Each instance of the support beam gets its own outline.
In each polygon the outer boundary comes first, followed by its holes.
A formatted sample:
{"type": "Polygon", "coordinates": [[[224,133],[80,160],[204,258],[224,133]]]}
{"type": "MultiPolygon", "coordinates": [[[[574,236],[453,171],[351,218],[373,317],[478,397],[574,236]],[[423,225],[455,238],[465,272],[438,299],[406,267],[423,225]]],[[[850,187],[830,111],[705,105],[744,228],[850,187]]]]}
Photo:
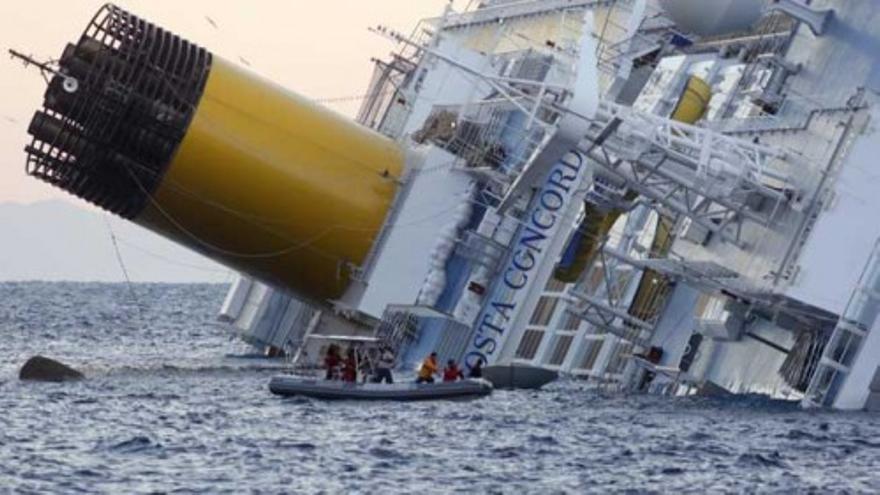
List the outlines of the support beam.
{"type": "Polygon", "coordinates": [[[828,24],[833,17],[834,13],[833,9],[820,10],[812,8],[800,1],[794,0],[775,0],[775,4],[770,7],[770,11],[777,11],[782,12],[809,26],[814,35],[821,36],[825,33],[826,28],[828,24]]]}

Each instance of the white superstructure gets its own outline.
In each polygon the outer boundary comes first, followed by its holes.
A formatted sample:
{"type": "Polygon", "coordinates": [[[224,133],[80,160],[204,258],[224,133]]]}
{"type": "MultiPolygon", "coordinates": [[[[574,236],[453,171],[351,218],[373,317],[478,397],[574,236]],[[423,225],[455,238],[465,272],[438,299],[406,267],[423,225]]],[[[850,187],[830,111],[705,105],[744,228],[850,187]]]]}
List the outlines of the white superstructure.
{"type": "Polygon", "coordinates": [[[876,128],[880,82],[880,8],[871,0],[755,2],[702,2],[733,9],[722,18],[687,18],[688,2],[529,0],[475,2],[471,9],[423,21],[411,35],[375,29],[399,47],[389,62],[379,62],[358,120],[405,144],[412,154],[391,214],[355,285],[328,311],[321,312],[245,278],[232,287],[221,314],[251,342],[314,361],[328,341],[383,342],[394,344],[409,366],[434,349],[444,358],[529,363],[626,389],[668,393],[714,392],[763,393],[815,405],[849,409],[880,408],[880,332],[874,331],[880,311],[880,223],[880,177],[872,163],[880,151],[876,128]]]}

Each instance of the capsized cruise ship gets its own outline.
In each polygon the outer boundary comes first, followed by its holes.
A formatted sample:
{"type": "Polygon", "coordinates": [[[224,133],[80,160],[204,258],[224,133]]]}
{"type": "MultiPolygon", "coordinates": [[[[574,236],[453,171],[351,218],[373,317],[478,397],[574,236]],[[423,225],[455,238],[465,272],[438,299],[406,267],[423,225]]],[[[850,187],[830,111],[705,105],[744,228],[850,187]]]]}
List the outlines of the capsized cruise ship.
{"type": "Polygon", "coordinates": [[[239,270],[219,315],[231,330],[266,355],[285,355],[299,366],[317,365],[327,345],[391,345],[407,370],[431,352],[466,363],[518,363],[544,367],[616,390],[662,394],[760,393],[816,407],[880,410],[880,223],[878,105],[880,94],[880,6],[873,0],[483,0],[458,13],[450,7],[403,34],[378,25],[372,30],[395,50],[377,63],[354,123],[111,4],[103,8],[54,64],[39,64],[52,75],[42,108],[29,124],[28,173],[239,270]]]}

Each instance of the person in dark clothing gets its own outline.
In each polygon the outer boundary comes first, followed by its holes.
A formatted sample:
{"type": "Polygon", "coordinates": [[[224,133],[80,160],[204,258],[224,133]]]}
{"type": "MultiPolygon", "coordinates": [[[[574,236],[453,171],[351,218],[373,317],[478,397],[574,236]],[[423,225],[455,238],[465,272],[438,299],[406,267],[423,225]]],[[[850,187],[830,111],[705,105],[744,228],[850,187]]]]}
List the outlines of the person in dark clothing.
{"type": "Polygon", "coordinates": [[[482,358],[479,358],[470,370],[469,374],[469,378],[482,378],[482,368],[483,362],[482,358]]]}

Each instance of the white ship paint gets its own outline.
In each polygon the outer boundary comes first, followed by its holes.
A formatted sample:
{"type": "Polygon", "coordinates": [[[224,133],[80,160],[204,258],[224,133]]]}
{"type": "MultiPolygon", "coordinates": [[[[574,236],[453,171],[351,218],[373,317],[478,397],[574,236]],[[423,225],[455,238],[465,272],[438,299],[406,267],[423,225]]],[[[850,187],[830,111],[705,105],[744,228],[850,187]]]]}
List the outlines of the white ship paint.
{"type": "Polygon", "coordinates": [[[414,160],[381,239],[363,270],[360,286],[327,315],[302,306],[303,318],[284,317],[268,300],[287,297],[246,282],[234,285],[222,314],[252,342],[268,346],[265,321],[276,321],[290,354],[314,362],[324,344],[335,339],[375,339],[397,344],[406,366],[434,348],[444,357],[509,361],[539,366],[580,377],[601,386],[653,393],[760,393],[822,407],[880,409],[880,333],[877,329],[878,194],[872,159],[879,153],[876,127],[880,86],[880,11],[872,0],[821,0],[775,4],[757,21],[736,2],[721,2],[734,10],[726,17],[709,19],[713,36],[707,39],[675,24],[676,15],[667,16],[659,1],[493,1],[423,22],[413,38],[381,30],[399,49],[393,61],[378,64],[370,95],[393,94],[366,100],[359,120],[411,147],[431,148],[418,166],[414,160]],[[576,283],[553,282],[551,274],[583,211],[574,183],[582,184],[588,203],[623,212],[576,283]],[[584,74],[591,74],[601,101],[578,122],[586,124],[574,146],[587,160],[571,184],[542,150],[554,137],[584,74]],[[691,76],[701,77],[712,90],[707,112],[694,127],[669,121],[691,76]],[[439,111],[454,116],[455,126],[415,146],[411,141],[439,111]],[[441,231],[449,248],[441,286],[428,274],[441,265],[432,255],[441,231]],[[444,213],[455,201],[470,203],[468,220],[444,213]],[[666,249],[658,249],[660,219],[671,222],[666,249]],[[585,68],[585,39],[596,46],[585,68]],[[544,229],[557,206],[561,220],[544,229]],[[432,297],[418,299],[429,278],[432,297]]]}

